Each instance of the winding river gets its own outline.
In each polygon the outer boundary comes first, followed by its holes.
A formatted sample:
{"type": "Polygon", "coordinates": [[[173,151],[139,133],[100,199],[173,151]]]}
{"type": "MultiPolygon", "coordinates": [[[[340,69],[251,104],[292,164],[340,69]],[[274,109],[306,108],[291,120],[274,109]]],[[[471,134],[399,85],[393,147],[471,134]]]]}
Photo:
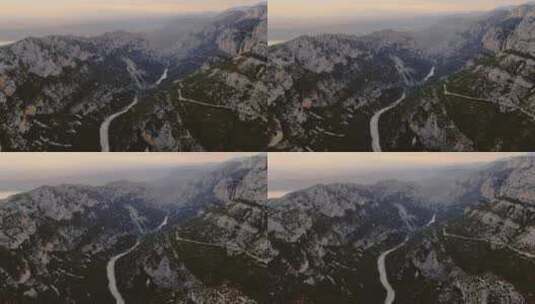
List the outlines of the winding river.
{"type": "Polygon", "coordinates": [[[376,113],[375,113],[370,122],[370,128],[372,140],[372,148],[373,152],[382,152],[380,141],[379,122],[380,118],[383,114],[399,105],[406,97],[406,93],[402,93],[404,94],[397,100],[394,103],[387,107],[382,109],[376,113]]]}
{"type": "Polygon", "coordinates": [[[139,241],[137,241],[136,244],[124,252],[111,258],[107,265],[107,269],[108,287],[112,295],[115,299],[117,304],[126,304],[122,296],[117,287],[115,273],[115,265],[118,260],[132,252],[132,251],[140,245],[139,241]]]}
{"type": "Polygon", "coordinates": [[[430,79],[435,75],[435,68],[434,65],[428,74],[423,80],[422,83],[424,83],[428,81],[430,79]]]}
{"type": "Polygon", "coordinates": [[[385,290],[387,291],[387,295],[384,302],[386,304],[392,304],[395,299],[395,292],[388,280],[388,277],[386,271],[386,257],[390,254],[396,251],[405,245],[408,240],[408,236],[404,241],[395,247],[384,252],[379,256],[378,263],[378,269],[380,276],[380,280],[385,290]]]}
{"type": "Polygon", "coordinates": [[[126,107],[120,111],[112,115],[105,119],[105,121],[101,124],[100,129],[100,139],[101,151],[104,152],[110,152],[109,135],[109,129],[110,125],[113,120],[129,111],[133,106],[137,104],[138,100],[138,97],[136,96],[131,104],[130,104],[126,107]]]}
{"type": "Polygon", "coordinates": [[[168,69],[166,68],[163,73],[162,75],[159,79],[155,84],[156,86],[161,84],[166,78],[167,80],[168,74],[168,69]]]}
{"type": "MultiPolygon", "coordinates": [[[[123,257],[129,254],[140,245],[139,239],[135,245],[131,247],[125,251],[111,258],[108,263],[106,268],[108,281],[108,287],[112,295],[116,301],[116,304],[125,304],[124,299],[118,289],[116,281],[115,270],[115,265],[118,260],[123,257]]],[[[160,230],[167,225],[168,221],[168,216],[166,216],[162,222],[155,230],[156,231],[160,230]]]]}
{"type": "Polygon", "coordinates": [[[426,224],[426,227],[430,227],[432,225],[436,222],[436,214],[434,214],[430,221],[426,224]]]}

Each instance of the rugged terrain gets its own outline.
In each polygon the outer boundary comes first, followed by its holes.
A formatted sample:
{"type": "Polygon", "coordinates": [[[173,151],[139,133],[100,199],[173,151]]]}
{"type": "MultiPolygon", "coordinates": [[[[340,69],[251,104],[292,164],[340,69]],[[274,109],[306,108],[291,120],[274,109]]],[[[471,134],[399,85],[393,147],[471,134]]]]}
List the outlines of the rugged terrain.
{"type": "Polygon", "coordinates": [[[370,185],[342,184],[318,185],[288,194],[280,199],[267,199],[267,164],[265,155],[230,162],[211,168],[187,173],[188,179],[168,177],[170,183],[140,184],[120,182],[101,187],[74,186],[44,187],[6,199],[0,203],[0,301],[7,303],[116,303],[300,303],[360,303],[392,301],[402,303],[534,303],[535,289],[532,283],[535,273],[535,194],[533,190],[535,161],[533,156],[513,158],[486,165],[472,166],[449,180],[441,176],[436,182],[410,183],[392,180],[370,185]]]}
{"type": "Polygon", "coordinates": [[[162,199],[159,192],[164,188],[149,185],[120,182],[101,187],[73,186],[45,187],[11,197],[0,203],[0,303],[115,303],[120,295],[130,303],[161,303],[163,297],[171,297],[175,302],[216,303],[211,300],[223,296],[219,303],[232,303],[228,297],[246,298],[251,289],[249,282],[231,267],[222,272],[217,266],[223,261],[233,261],[242,267],[255,266],[261,258],[265,245],[266,220],[261,205],[266,199],[267,188],[266,169],[267,161],[265,155],[225,163],[200,176],[173,186],[176,200],[162,199]],[[209,273],[204,270],[205,263],[215,263],[209,273]],[[115,288],[111,287],[110,273],[115,281],[115,288]],[[175,249],[180,255],[172,255],[175,249]],[[191,241],[181,241],[182,237],[191,241]],[[203,245],[210,242],[214,245],[203,245]]]}
{"type": "Polygon", "coordinates": [[[300,150],[329,151],[349,150],[372,151],[372,139],[383,144],[373,146],[373,150],[430,151],[525,151],[533,148],[533,110],[534,82],[533,39],[535,6],[530,4],[490,12],[473,20],[448,20],[434,27],[416,32],[384,31],[361,37],[345,35],[304,36],[288,42],[270,47],[267,83],[270,87],[269,106],[280,131],[279,138],[270,148],[274,150],[300,150]],[[456,27],[447,22],[456,22],[456,27]]]}
{"type": "Polygon", "coordinates": [[[279,199],[270,201],[269,238],[274,253],[270,266],[272,301],[279,303],[351,303],[386,302],[388,298],[396,303],[532,303],[535,299],[535,288],[532,283],[535,272],[535,254],[532,181],[534,176],[535,160],[530,157],[506,160],[474,171],[458,181],[444,187],[449,196],[429,196],[423,185],[390,181],[371,186],[361,186],[349,184],[321,185],[287,195],[279,199]],[[387,284],[383,283],[378,266],[381,260],[387,284]],[[389,285],[393,292],[387,296],[385,285],[389,285]]]}
{"type": "Polygon", "coordinates": [[[267,5],[261,4],[257,6],[233,9],[200,22],[199,26],[182,33],[181,25],[152,33],[140,34],[117,32],[91,38],[56,36],[41,38],[28,38],[0,49],[0,112],[2,116],[0,127],[0,145],[3,151],[141,151],[258,150],[257,146],[267,143],[264,89],[258,82],[258,74],[265,65],[265,53],[267,46],[267,5]],[[248,143],[251,133],[256,135],[256,142],[248,143]],[[172,41],[165,44],[154,41],[166,39],[172,41]],[[215,129],[219,131],[217,136],[209,134],[215,129]]]}

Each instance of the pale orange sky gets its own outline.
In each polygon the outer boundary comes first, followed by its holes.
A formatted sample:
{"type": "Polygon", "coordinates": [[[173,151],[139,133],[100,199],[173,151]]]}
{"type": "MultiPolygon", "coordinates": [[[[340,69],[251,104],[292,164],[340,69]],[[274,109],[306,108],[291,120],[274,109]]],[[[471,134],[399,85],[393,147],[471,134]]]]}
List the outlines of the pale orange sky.
{"type": "Polygon", "coordinates": [[[78,16],[98,17],[100,15],[122,15],[127,16],[160,15],[167,15],[211,11],[220,11],[238,6],[258,4],[261,1],[255,0],[145,0],[36,0],[0,0],[0,17],[19,18],[37,18],[41,19],[56,18],[65,19],[74,18],[78,16]]]}
{"type": "Polygon", "coordinates": [[[343,168],[352,167],[359,168],[390,167],[394,166],[398,167],[415,166],[443,166],[474,163],[481,162],[489,162],[508,157],[524,155],[527,153],[269,153],[269,165],[271,170],[294,170],[299,173],[305,170],[312,170],[316,171],[327,170],[331,171],[337,168],[343,168]]]}
{"type": "Polygon", "coordinates": [[[281,18],[299,18],[322,17],[347,16],[372,15],[383,15],[396,18],[396,14],[408,14],[413,15],[433,13],[461,12],[480,11],[488,11],[500,6],[511,5],[518,5],[528,2],[525,0],[372,0],[269,0],[269,11],[270,17],[281,18]]]}
{"type": "Polygon", "coordinates": [[[0,177],[4,175],[2,172],[19,172],[20,174],[11,177],[15,180],[19,179],[23,180],[29,177],[62,176],[75,173],[84,172],[91,172],[103,170],[116,170],[132,168],[169,167],[184,165],[195,165],[211,163],[220,163],[235,158],[255,155],[258,153],[222,153],[201,152],[197,153],[0,153],[0,167],[2,170],[0,177]]]}

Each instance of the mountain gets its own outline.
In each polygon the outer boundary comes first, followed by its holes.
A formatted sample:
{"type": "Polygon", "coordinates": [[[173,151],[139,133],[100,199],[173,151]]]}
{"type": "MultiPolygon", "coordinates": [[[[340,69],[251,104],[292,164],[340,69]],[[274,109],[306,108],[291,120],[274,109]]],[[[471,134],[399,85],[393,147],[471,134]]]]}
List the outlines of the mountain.
{"type": "Polygon", "coordinates": [[[535,272],[535,198],[532,188],[535,165],[533,156],[510,158],[481,167],[470,166],[455,178],[415,183],[386,180],[373,185],[339,184],[318,185],[288,194],[278,199],[267,199],[267,160],[263,154],[252,158],[238,159],[207,168],[207,172],[185,172],[191,179],[176,178],[175,197],[166,190],[165,201],[160,200],[162,185],[117,182],[102,187],[74,186],[44,187],[8,198],[0,203],[0,301],[7,303],[84,303],[124,301],[130,303],[331,303],[382,302],[388,297],[398,303],[532,303],[535,299],[535,290],[532,283],[535,272]],[[444,190],[435,194],[436,183],[441,183],[444,190]]]}
{"type": "Polygon", "coordinates": [[[273,253],[270,264],[270,277],[271,303],[331,303],[382,302],[389,298],[396,303],[532,303],[535,299],[535,290],[531,283],[535,274],[535,246],[533,231],[535,223],[531,182],[535,167],[533,157],[520,157],[497,162],[484,168],[474,168],[458,181],[443,185],[451,190],[449,198],[438,201],[424,189],[426,184],[411,184],[389,181],[370,186],[347,184],[318,185],[268,202],[269,214],[268,237],[273,253]],[[386,285],[392,289],[387,296],[386,285]]]}
{"type": "Polygon", "coordinates": [[[528,4],[508,9],[500,9],[481,16],[449,18],[428,29],[409,32],[390,30],[378,32],[365,36],[335,35],[305,36],[270,48],[268,84],[270,88],[269,104],[274,120],[278,120],[279,140],[271,148],[275,150],[311,150],[318,151],[341,150],[364,151],[384,149],[398,151],[525,151],[534,145],[531,133],[533,93],[533,48],[532,41],[534,5],[528,4]]]}
{"type": "Polygon", "coordinates": [[[44,187],[12,197],[2,204],[0,210],[1,242],[0,246],[1,258],[0,274],[2,278],[0,298],[2,302],[11,303],[43,302],[58,301],[59,296],[66,303],[73,301],[80,303],[90,303],[95,300],[110,301],[112,297],[106,293],[107,287],[103,279],[106,260],[115,250],[123,248],[135,238],[157,227],[166,212],[153,206],[143,195],[143,190],[137,187],[126,187],[119,185],[111,185],[101,188],[65,185],[57,187],[44,187]],[[91,293],[87,293],[87,286],[91,286],[91,293]]]}
{"type": "Polygon", "coordinates": [[[425,59],[408,37],[401,33],[393,32],[384,32],[372,37],[358,37],[338,35],[325,35],[314,37],[302,37],[270,48],[270,69],[268,85],[271,93],[268,102],[276,119],[281,123],[284,139],[272,148],[294,150],[367,150],[370,141],[368,123],[374,108],[387,103],[400,94],[402,86],[417,83],[424,79],[432,66],[431,62],[425,59]]]}
{"type": "MultiPolygon", "coordinates": [[[[243,129],[252,128],[261,129],[261,101],[251,88],[258,87],[257,79],[245,77],[251,69],[260,69],[265,63],[265,55],[241,68],[231,68],[236,61],[240,63],[255,54],[265,53],[267,45],[267,5],[259,5],[201,18],[199,26],[186,29],[178,28],[173,32],[171,23],[163,30],[142,34],[116,32],[90,38],[66,36],[53,36],[42,38],[28,38],[0,49],[0,105],[3,122],[0,126],[0,145],[4,151],[98,151],[102,150],[135,151],[158,151],[241,150],[240,142],[215,141],[205,135],[206,129],[216,127],[222,131],[220,135],[230,138],[237,132],[248,133],[243,129]],[[187,87],[208,69],[217,69],[222,65],[231,70],[221,76],[222,85],[206,88],[192,87],[196,95],[200,89],[209,96],[225,97],[223,101],[204,98],[199,102],[189,102],[195,96],[181,95],[182,86],[187,87]],[[157,43],[157,39],[173,41],[171,43],[157,43]],[[219,107],[219,102],[230,104],[219,107]]],[[[210,72],[206,77],[215,75],[210,72]]]]}
{"type": "MultiPolygon", "coordinates": [[[[204,234],[223,245],[231,238],[236,245],[230,253],[205,251],[207,255],[223,254],[218,258],[231,260],[248,246],[261,248],[263,221],[260,205],[266,198],[267,192],[266,167],[267,161],[265,155],[228,162],[209,169],[207,173],[182,181],[174,186],[177,200],[172,204],[168,202],[162,204],[158,191],[164,188],[128,182],[117,182],[101,187],[66,185],[54,187],[45,186],[29,192],[15,195],[3,201],[0,207],[0,302],[5,303],[115,303],[117,296],[114,291],[128,299],[145,289],[130,290],[133,277],[122,276],[137,268],[122,269],[124,263],[139,263],[148,272],[142,277],[152,276],[153,284],[142,285],[164,295],[171,280],[176,280],[179,274],[165,272],[165,268],[152,268],[155,262],[145,260],[145,255],[162,254],[160,249],[174,244],[169,242],[169,236],[179,232],[184,237],[189,229],[188,237],[199,242],[207,241],[204,234]],[[236,232],[244,236],[240,241],[235,236],[236,232]],[[249,217],[249,223],[241,220],[249,217]],[[256,241],[260,245],[250,245],[256,241]]],[[[168,256],[173,265],[182,265],[181,271],[185,276],[179,286],[173,285],[177,294],[179,290],[187,290],[178,299],[185,301],[196,292],[214,296],[219,290],[240,291],[231,287],[211,288],[210,274],[198,272],[195,256],[180,258],[168,256]]],[[[145,293],[146,299],[160,304],[155,294],[145,293]]],[[[204,246],[196,248],[193,242],[189,249],[203,252],[204,246]]],[[[222,273],[222,279],[233,278],[232,273],[222,273]]],[[[213,274],[220,274],[214,269],[213,274]]]]}
{"type": "MultiPolygon", "coordinates": [[[[203,202],[211,204],[201,211],[195,210],[193,216],[183,219],[184,210],[176,215],[182,220],[153,238],[146,239],[134,253],[118,265],[126,302],[157,303],[168,302],[217,303],[264,303],[267,298],[266,280],[267,276],[267,263],[269,254],[266,236],[267,226],[267,213],[264,204],[267,197],[266,180],[266,161],[259,158],[245,164],[232,164],[224,170],[237,165],[232,171],[247,173],[239,177],[233,173],[232,181],[224,178],[214,187],[207,187],[214,190],[215,197],[203,195],[203,202]]],[[[213,185],[212,177],[201,183],[213,185]]]]}
{"type": "Polygon", "coordinates": [[[527,5],[495,13],[487,22],[480,23],[472,29],[477,33],[479,45],[478,56],[459,71],[440,80],[429,84],[414,94],[404,105],[388,114],[387,122],[391,120],[393,115],[402,115],[402,123],[397,125],[404,130],[386,133],[390,145],[398,145],[405,149],[413,149],[405,143],[401,144],[401,138],[411,137],[415,148],[423,147],[432,150],[525,151],[533,147],[533,138],[529,131],[533,122],[532,108],[533,98],[533,46],[531,42],[532,22],[535,6],[527,5]],[[442,128],[443,124],[451,127],[442,128]],[[499,127],[507,124],[507,128],[499,127]]]}

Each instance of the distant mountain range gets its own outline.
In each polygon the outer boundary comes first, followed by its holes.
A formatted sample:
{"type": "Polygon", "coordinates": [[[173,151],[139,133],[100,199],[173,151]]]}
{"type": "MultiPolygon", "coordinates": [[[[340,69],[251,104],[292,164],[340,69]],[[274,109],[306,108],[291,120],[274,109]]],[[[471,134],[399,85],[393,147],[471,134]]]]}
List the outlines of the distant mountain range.
{"type": "Polygon", "coordinates": [[[255,150],[267,140],[265,107],[262,86],[257,81],[257,73],[265,66],[267,42],[267,4],[226,11],[216,16],[179,20],[160,30],[145,34],[115,32],[96,37],[51,36],[43,38],[28,38],[0,48],[0,145],[3,151],[139,151],[255,150]],[[253,94],[253,87],[258,87],[258,92],[253,94]]]}
{"type": "Polygon", "coordinates": [[[366,36],[336,35],[304,36],[269,48],[269,73],[267,77],[270,95],[268,101],[278,138],[270,150],[353,151],[389,150],[400,151],[528,151],[534,147],[533,123],[534,119],[533,110],[535,86],[533,63],[535,48],[533,41],[535,6],[528,4],[494,11],[479,17],[448,19],[427,29],[410,32],[390,30],[378,32],[366,36]]]}

